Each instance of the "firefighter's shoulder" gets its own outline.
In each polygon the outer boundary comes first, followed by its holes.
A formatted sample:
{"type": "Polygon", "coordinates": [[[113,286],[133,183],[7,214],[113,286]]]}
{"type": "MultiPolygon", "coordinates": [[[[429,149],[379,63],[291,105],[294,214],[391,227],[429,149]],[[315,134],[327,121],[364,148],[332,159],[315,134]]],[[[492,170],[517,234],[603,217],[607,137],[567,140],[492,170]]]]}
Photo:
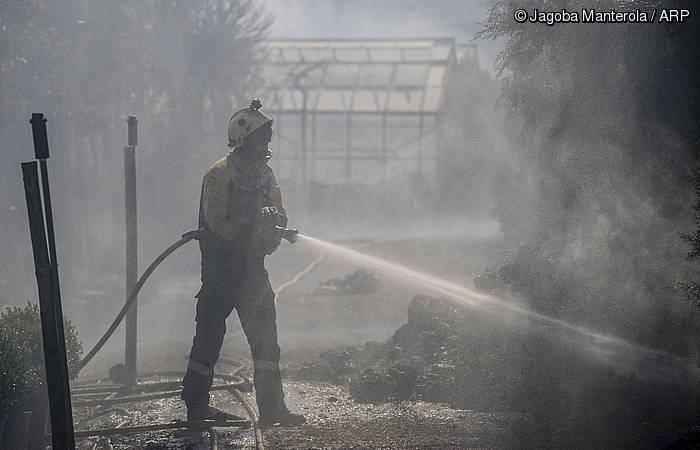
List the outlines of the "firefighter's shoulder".
{"type": "Polygon", "coordinates": [[[207,170],[204,175],[206,177],[211,176],[215,176],[225,170],[227,166],[227,158],[228,157],[224,156],[212,164],[207,170]]]}

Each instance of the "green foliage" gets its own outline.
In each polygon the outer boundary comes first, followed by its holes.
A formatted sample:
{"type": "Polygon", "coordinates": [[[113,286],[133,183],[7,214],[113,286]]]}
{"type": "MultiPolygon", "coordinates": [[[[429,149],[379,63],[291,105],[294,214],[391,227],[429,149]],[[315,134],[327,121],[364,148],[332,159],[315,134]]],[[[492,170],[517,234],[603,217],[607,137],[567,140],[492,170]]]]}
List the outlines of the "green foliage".
{"type": "MultiPolygon", "coordinates": [[[[548,294],[545,286],[535,290],[529,281],[515,288],[537,304],[538,291],[549,298],[543,303],[566,310],[569,304],[577,305],[576,320],[592,323],[596,315],[603,330],[615,326],[633,338],[637,332],[655,343],[668,333],[670,321],[680,320],[667,312],[683,305],[671,305],[674,280],[687,278],[692,270],[683,258],[684,249],[676,231],[687,227],[692,199],[691,173],[698,163],[695,151],[699,132],[697,114],[700,96],[697,24],[681,27],[676,24],[581,24],[577,26],[518,23],[512,18],[515,9],[554,11],[593,8],[600,11],[669,8],[677,6],[674,0],[568,0],[560,3],[548,0],[497,0],[477,37],[506,40],[496,66],[503,82],[501,97],[513,123],[521,125],[512,138],[514,169],[500,179],[496,211],[506,235],[512,242],[526,242],[543,255],[556,255],[557,272],[549,275],[570,284],[562,296],[557,289],[548,294]]],[[[535,257],[529,264],[541,266],[537,270],[515,263],[524,281],[549,271],[550,263],[535,257]]],[[[699,236],[686,236],[692,244],[699,236]]],[[[680,335],[689,331],[673,328],[680,335]]]]}
{"type": "MultiPolygon", "coordinates": [[[[7,408],[24,395],[28,389],[35,385],[44,383],[45,373],[40,311],[38,305],[29,303],[24,307],[7,307],[0,315],[0,392],[2,401],[0,405],[0,409],[7,408]]],[[[66,346],[69,374],[73,379],[77,376],[79,365],[83,350],[75,326],[68,320],[64,320],[64,332],[66,339],[66,346]]]]}
{"type": "Polygon", "coordinates": [[[16,400],[24,395],[37,377],[31,370],[27,355],[16,340],[14,335],[4,328],[0,328],[0,413],[8,410],[16,401],[16,400]]]}

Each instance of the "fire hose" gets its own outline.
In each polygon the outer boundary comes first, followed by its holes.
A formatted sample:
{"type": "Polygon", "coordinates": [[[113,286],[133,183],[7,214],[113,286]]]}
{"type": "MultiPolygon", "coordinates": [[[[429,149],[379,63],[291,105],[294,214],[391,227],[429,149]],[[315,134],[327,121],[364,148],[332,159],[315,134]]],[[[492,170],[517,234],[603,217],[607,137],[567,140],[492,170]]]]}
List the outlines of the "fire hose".
{"type": "MultiPolygon", "coordinates": [[[[192,230],[182,235],[180,239],[176,241],[163,251],[146,269],[127,298],[123,306],[111,324],[101,338],[80,362],[78,370],[82,369],[101,349],[111,336],[124,318],[130,307],[136,299],[141,289],[150,276],[161,263],[172,253],[190,241],[198,239],[198,230],[192,230]]],[[[280,238],[283,238],[294,244],[299,231],[295,229],[289,229],[277,226],[273,229],[279,233],[280,238]]]]}
{"type": "Polygon", "coordinates": [[[183,234],[180,239],[174,242],[153,261],[144,272],[126,300],[123,306],[111,324],[101,338],[80,362],[78,370],[82,369],[97,354],[112,335],[125,316],[131,306],[137,297],[139,292],[149,277],[162,262],[172,253],[190,241],[197,239],[198,230],[194,230],[183,234]]]}
{"type": "MultiPolygon", "coordinates": [[[[176,241],[164,250],[147,268],[138,280],[135,286],[128,296],[123,306],[103,335],[87,354],[80,362],[79,366],[79,370],[89,363],[102,348],[109,339],[124,318],[130,307],[134,302],[143,286],[150,276],[161,263],[170,255],[175,251],[190,241],[198,239],[198,230],[192,230],[184,234],[176,241]]],[[[250,416],[255,432],[256,448],[262,448],[262,438],[257,423],[257,419],[253,409],[237,389],[232,385],[226,387],[236,396],[250,416]]],[[[273,229],[278,233],[279,237],[287,240],[291,243],[294,243],[298,234],[297,230],[277,226],[273,229]]],[[[92,432],[84,432],[85,435],[91,435],[92,432]]],[[[145,427],[144,431],[151,428],[145,427]]],[[[136,398],[134,400],[139,400],[142,398],[136,398]]],[[[114,403],[120,403],[119,400],[114,403]]]]}

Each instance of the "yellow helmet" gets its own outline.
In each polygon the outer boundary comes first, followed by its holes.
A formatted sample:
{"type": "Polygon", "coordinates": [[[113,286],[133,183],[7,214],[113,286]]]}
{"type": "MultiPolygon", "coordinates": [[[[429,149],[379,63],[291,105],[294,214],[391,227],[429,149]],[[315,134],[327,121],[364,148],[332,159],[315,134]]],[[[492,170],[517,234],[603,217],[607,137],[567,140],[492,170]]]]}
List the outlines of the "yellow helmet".
{"type": "Polygon", "coordinates": [[[258,98],[252,100],[249,106],[234,113],[228,123],[228,133],[229,147],[235,147],[240,145],[245,137],[260,127],[268,123],[272,123],[273,119],[258,110],[263,106],[258,98]]]}

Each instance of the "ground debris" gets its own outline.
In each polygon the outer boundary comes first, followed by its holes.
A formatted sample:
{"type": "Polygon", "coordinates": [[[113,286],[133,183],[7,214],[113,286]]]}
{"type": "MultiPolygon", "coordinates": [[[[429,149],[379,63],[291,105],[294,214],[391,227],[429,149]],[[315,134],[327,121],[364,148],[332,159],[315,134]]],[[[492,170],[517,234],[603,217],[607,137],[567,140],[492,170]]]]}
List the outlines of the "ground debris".
{"type": "MultiPolygon", "coordinates": [[[[406,323],[398,328],[390,339],[381,343],[370,341],[361,348],[349,348],[327,353],[315,363],[323,368],[325,381],[337,382],[348,389],[351,399],[360,404],[400,404],[405,401],[442,403],[459,410],[480,411],[484,413],[521,413],[533,419],[530,427],[510,429],[525,446],[580,446],[585,447],[643,445],[677,439],[680,433],[667,422],[657,426],[635,427],[651,409],[687,424],[688,418],[678,417],[678,411],[692,411],[692,396],[686,387],[659,383],[612,372],[608,366],[585,357],[573,347],[552,339],[536,328],[512,325],[504,321],[493,320],[446,300],[417,295],[410,302],[406,323]]],[[[304,371],[296,371],[297,378],[304,378],[304,371]]]]}
{"type": "Polygon", "coordinates": [[[381,291],[383,287],[382,281],[377,274],[365,269],[360,269],[343,278],[334,278],[319,284],[318,291],[326,293],[333,293],[341,295],[346,294],[362,294],[373,293],[381,291]]]}

